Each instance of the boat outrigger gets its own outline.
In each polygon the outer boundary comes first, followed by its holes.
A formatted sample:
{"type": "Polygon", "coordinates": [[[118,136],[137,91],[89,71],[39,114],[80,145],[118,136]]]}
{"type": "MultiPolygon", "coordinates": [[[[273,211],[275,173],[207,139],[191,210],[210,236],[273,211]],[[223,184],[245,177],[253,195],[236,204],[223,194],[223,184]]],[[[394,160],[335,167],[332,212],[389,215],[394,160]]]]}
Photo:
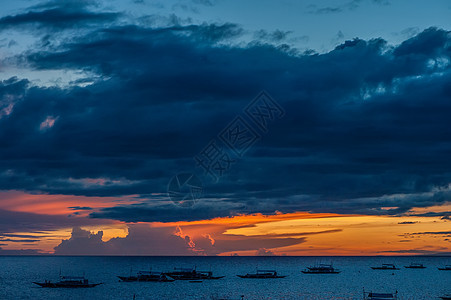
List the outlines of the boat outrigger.
{"type": "Polygon", "coordinates": [[[117,276],[121,281],[126,282],[172,282],[175,280],[174,279],[164,273],[160,272],[144,271],[140,271],[135,275],[137,276],[131,276],[131,275],[126,277],[124,276],[117,276]]]}
{"type": "Polygon", "coordinates": [[[319,264],[318,266],[310,267],[306,267],[308,268],[301,271],[301,272],[305,274],[337,274],[341,272],[340,270],[336,269],[330,264],[319,264]]]}
{"type": "Polygon", "coordinates": [[[287,277],[283,275],[278,275],[276,271],[272,270],[257,270],[256,273],[248,273],[244,275],[237,275],[238,277],[243,278],[261,279],[278,278],[283,278],[287,277]]]}
{"type": "Polygon", "coordinates": [[[405,268],[418,269],[423,269],[427,268],[422,264],[418,263],[412,263],[408,266],[404,266],[405,268]]]}
{"type": "Polygon", "coordinates": [[[395,293],[383,293],[365,292],[365,289],[363,292],[363,299],[366,300],[397,300],[398,298],[398,294],[397,290],[395,293]]]}
{"type": "Polygon", "coordinates": [[[374,270],[399,270],[399,268],[396,268],[396,266],[392,264],[382,264],[382,266],[378,267],[370,267],[374,270]]]}
{"type": "Polygon", "coordinates": [[[451,265],[444,265],[446,266],[441,268],[439,267],[438,266],[438,270],[447,271],[451,271],[451,265]]]}
{"type": "Polygon", "coordinates": [[[83,276],[84,277],[68,276],[60,276],[60,281],[56,282],[53,282],[45,280],[46,281],[42,283],[38,282],[33,282],[33,283],[42,287],[51,288],[89,288],[97,286],[103,283],[89,283],[88,279],[87,279],[83,276]]]}
{"type": "Polygon", "coordinates": [[[213,275],[212,271],[197,271],[196,268],[174,268],[174,270],[175,271],[163,273],[166,275],[176,280],[211,280],[220,279],[224,277],[225,276],[213,276],[213,275]]]}

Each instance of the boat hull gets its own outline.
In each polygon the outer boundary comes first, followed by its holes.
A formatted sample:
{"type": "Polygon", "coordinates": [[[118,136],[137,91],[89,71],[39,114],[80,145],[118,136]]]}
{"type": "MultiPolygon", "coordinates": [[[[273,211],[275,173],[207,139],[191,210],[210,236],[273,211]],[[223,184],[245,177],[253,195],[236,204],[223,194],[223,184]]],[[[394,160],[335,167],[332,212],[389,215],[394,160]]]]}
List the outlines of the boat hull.
{"type": "Polygon", "coordinates": [[[187,280],[191,281],[202,280],[215,280],[220,279],[226,276],[207,277],[203,278],[205,277],[180,277],[174,276],[173,278],[176,280],[187,280]]]}
{"type": "Polygon", "coordinates": [[[139,278],[135,276],[125,277],[121,276],[117,276],[121,281],[126,282],[172,282],[176,280],[167,278],[166,279],[162,278],[139,278]]]}
{"type": "Polygon", "coordinates": [[[212,276],[212,274],[207,274],[199,272],[193,271],[195,272],[172,272],[166,273],[164,274],[176,280],[216,280],[222,278],[226,276],[212,276]]]}
{"type": "Polygon", "coordinates": [[[389,268],[375,267],[370,267],[374,270],[401,270],[398,268],[389,268]]]}
{"type": "Polygon", "coordinates": [[[103,283],[85,284],[74,284],[56,283],[52,283],[50,282],[44,283],[32,282],[35,284],[45,288],[91,288],[99,285],[103,283]]]}
{"type": "Polygon", "coordinates": [[[368,295],[363,299],[368,300],[389,300],[391,299],[396,300],[397,298],[397,294],[391,294],[373,293],[368,293],[368,295]]]}
{"type": "Polygon", "coordinates": [[[318,272],[306,271],[301,271],[302,273],[307,274],[338,274],[342,271],[330,271],[320,272],[322,271],[318,272]]]}
{"type": "Polygon", "coordinates": [[[241,278],[256,279],[267,279],[280,278],[284,278],[287,276],[279,276],[281,275],[273,276],[262,276],[246,275],[236,275],[241,278]]]}

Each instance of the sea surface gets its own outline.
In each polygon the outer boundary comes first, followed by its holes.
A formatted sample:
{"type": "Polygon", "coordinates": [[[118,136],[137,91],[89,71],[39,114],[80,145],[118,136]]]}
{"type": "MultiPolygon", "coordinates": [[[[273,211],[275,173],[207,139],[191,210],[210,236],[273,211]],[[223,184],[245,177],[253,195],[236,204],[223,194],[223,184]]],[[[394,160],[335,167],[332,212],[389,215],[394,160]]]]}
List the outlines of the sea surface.
{"type": "Polygon", "coordinates": [[[245,299],[363,299],[363,290],[378,292],[398,292],[399,299],[436,299],[440,296],[451,292],[451,271],[440,271],[436,268],[451,263],[451,257],[75,257],[41,256],[0,256],[0,299],[135,299],[213,299],[217,298],[240,299],[243,294],[245,299]],[[191,283],[187,281],[178,281],[165,283],[155,282],[119,282],[117,275],[130,275],[130,271],[135,272],[139,270],[170,271],[175,267],[195,267],[199,270],[212,270],[215,276],[225,275],[225,278],[217,280],[206,280],[200,283],[191,283]],[[64,275],[80,276],[84,274],[92,283],[103,282],[101,286],[85,289],[60,289],[42,288],[33,284],[32,281],[58,280],[60,271],[64,275]],[[256,268],[277,270],[280,275],[288,275],[282,279],[241,279],[235,275],[255,272],[256,268]],[[304,274],[299,272],[306,267],[320,263],[332,263],[337,268],[343,271],[339,274],[304,274]],[[392,263],[402,269],[397,271],[384,271],[372,270],[370,266],[377,266],[383,263],[392,263]],[[402,267],[413,262],[423,263],[427,269],[407,269],[402,267]]]}

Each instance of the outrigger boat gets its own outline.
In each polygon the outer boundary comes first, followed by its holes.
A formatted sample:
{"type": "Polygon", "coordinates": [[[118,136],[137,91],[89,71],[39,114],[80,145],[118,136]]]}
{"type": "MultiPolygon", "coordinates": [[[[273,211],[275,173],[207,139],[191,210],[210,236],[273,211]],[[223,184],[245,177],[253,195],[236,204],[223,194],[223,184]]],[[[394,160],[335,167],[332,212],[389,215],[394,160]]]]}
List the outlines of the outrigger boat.
{"type": "Polygon", "coordinates": [[[397,291],[394,293],[383,293],[365,292],[365,289],[363,292],[363,299],[366,300],[396,300],[398,299],[398,295],[397,297],[398,292],[397,291]]]}
{"type": "Polygon", "coordinates": [[[422,269],[426,268],[423,264],[417,263],[412,263],[408,266],[404,266],[405,268],[418,269],[422,269]]]}
{"type": "Polygon", "coordinates": [[[261,279],[278,278],[283,278],[287,277],[283,275],[278,275],[276,271],[272,270],[257,270],[256,273],[248,273],[245,275],[237,275],[238,277],[243,278],[261,279]]]}
{"type": "Polygon", "coordinates": [[[438,270],[447,271],[451,271],[451,265],[444,265],[446,266],[441,268],[439,267],[438,266],[438,270]]]}
{"type": "Polygon", "coordinates": [[[174,270],[175,271],[163,273],[166,275],[176,280],[211,280],[220,279],[224,277],[225,276],[213,276],[213,275],[212,271],[197,271],[196,268],[174,268],[174,270]]]}
{"type": "Polygon", "coordinates": [[[117,276],[121,281],[126,282],[137,282],[135,281],[142,282],[172,282],[175,280],[174,279],[164,273],[160,272],[144,271],[140,271],[135,275],[137,276],[117,276]]]}
{"type": "Polygon", "coordinates": [[[392,264],[382,264],[382,266],[380,267],[370,267],[374,270],[399,270],[399,268],[396,268],[396,266],[392,264]]]}
{"type": "Polygon", "coordinates": [[[341,272],[340,270],[336,269],[330,264],[319,264],[318,266],[312,267],[307,267],[307,269],[301,271],[302,273],[307,274],[337,274],[341,272]]]}
{"type": "Polygon", "coordinates": [[[42,287],[51,288],[90,288],[101,284],[103,283],[89,283],[88,279],[87,279],[83,276],[84,277],[66,276],[60,276],[60,281],[56,282],[53,282],[45,280],[45,282],[44,283],[34,282],[33,283],[42,287]]]}

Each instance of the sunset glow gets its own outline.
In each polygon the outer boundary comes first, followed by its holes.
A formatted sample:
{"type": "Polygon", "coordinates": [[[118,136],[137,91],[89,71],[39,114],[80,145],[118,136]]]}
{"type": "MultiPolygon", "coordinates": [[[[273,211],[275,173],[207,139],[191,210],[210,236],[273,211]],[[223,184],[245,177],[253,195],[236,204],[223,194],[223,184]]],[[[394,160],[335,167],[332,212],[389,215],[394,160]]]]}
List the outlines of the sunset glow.
{"type": "MultiPolygon", "coordinates": [[[[305,255],[309,256],[328,255],[388,255],[437,254],[450,250],[451,236],[449,229],[449,220],[438,217],[403,216],[342,215],[338,214],[297,212],[299,213],[266,215],[258,214],[186,222],[150,223],[140,222],[138,226],[145,226],[184,238],[188,236],[191,241],[191,255],[205,254],[226,255],[255,255],[259,248],[268,250],[275,255],[305,255]],[[231,250],[238,242],[240,246],[235,250],[231,250]],[[261,245],[258,249],[253,249],[256,245],[261,245]],[[210,244],[206,249],[205,243],[210,244]]],[[[36,195],[27,195],[16,193],[8,193],[11,197],[11,201],[4,201],[2,209],[7,208],[24,212],[49,212],[58,217],[70,219],[83,219],[87,214],[73,215],[71,207],[103,203],[98,209],[108,205],[111,199],[102,198],[36,195]],[[25,205],[34,200],[34,205],[25,205]],[[34,199],[39,199],[39,203],[34,199]]],[[[3,237],[3,248],[12,250],[31,249],[41,249],[42,253],[53,253],[53,249],[63,240],[71,238],[72,227],[34,232],[13,232],[3,237]]],[[[137,226],[123,222],[101,223],[97,225],[81,226],[85,231],[95,233],[103,231],[102,241],[107,242],[114,238],[128,238],[128,227],[137,226]]],[[[446,211],[450,210],[451,204],[428,208],[413,208],[409,214],[446,211]]]]}

